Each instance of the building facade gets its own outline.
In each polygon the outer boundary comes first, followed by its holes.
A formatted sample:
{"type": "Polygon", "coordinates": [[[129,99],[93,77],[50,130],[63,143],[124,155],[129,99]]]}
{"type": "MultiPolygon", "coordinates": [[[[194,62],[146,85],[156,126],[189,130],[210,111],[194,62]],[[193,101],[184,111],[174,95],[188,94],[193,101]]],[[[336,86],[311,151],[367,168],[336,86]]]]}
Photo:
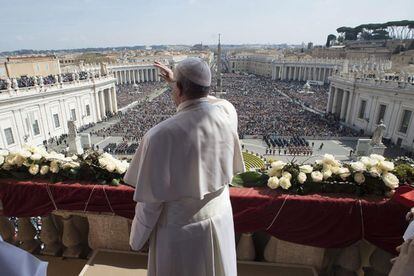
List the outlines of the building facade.
{"type": "Polygon", "coordinates": [[[20,56],[18,57],[8,57],[4,65],[6,73],[6,77],[13,78],[24,76],[40,76],[45,77],[49,75],[55,75],[61,73],[60,69],[59,60],[54,56],[20,56]]]}
{"type": "Polygon", "coordinates": [[[330,75],[331,76],[336,72],[347,70],[361,70],[370,71],[386,70],[390,69],[392,65],[391,61],[377,60],[373,61],[365,60],[326,59],[301,59],[279,58],[275,59],[269,56],[259,56],[247,55],[245,56],[237,56],[229,58],[230,68],[230,72],[243,72],[272,78],[273,80],[300,81],[316,81],[322,83],[328,83],[330,75]]]}
{"type": "Polygon", "coordinates": [[[87,79],[54,84],[21,88],[10,87],[5,90],[0,90],[0,148],[5,148],[11,150],[17,150],[26,142],[39,145],[50,138],[68,133],[67,121],[72,119],[77,127],[101,121],[109,113],[118,113],[115,84],[116,80],[111,74],[107,76],[91,77],[87,79]]]}
{"type": "Polygon", "coordinates": [[[327,106],[327,112],[333,114],[338,118],[346,125],[358,130],[362,130],[367,134],[372,134],[378,124],[382,121],[386,126],[386,130],[383,137],[389,139],[395,144],[410,151],[414,151],[414,76],[409,76],[387,79],[383,77],[373,78],[366,78],[362,75],[354,74],[345,74],[341,73],[331,77],[330,91],[327,106]]]}

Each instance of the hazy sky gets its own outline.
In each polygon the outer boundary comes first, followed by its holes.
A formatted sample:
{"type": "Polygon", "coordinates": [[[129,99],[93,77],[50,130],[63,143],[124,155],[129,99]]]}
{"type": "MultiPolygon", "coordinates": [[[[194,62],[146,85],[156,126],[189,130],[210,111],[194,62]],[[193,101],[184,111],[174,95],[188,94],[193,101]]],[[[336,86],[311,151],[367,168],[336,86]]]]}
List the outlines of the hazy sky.
{"type": "Polygon", "coordinates": [[[0,0],[0,51],[23,49],[52,49],[163,44],[193,44],[201,42],[208,44],[217,42],[217,33],[222,33],[222,39],[224,44],[258,43],[298,43],[311,41],[318,45],[324,43],[329,32],[336,34],[336,28],[342,26],[354,26],[365,23],[385,22],[393,20],[414,19],[414,0],[408,0],[248,0],[106,0],[0,0]]]}

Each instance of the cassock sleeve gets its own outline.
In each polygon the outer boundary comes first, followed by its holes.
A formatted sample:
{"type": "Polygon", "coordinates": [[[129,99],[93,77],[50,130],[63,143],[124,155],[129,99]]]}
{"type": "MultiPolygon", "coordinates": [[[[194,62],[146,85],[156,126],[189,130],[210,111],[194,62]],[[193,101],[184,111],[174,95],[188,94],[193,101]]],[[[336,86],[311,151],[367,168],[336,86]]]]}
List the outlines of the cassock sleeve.
{"type": "Polygon", "coordinates": [[[163,208],[163,203],[151,203],[137,202],[135,210],[135,214],[134,218],[132,222],[130,238],[130,245],[133,250],[140,250],[144,245],[149,238],[158,220],[163,208]]]}
{"type": "Polygon", "coordinates": [[[123,181],[128,184],[135,187],[137,186],[138,177],[147,153],[148,143],[148,139],[144,136],[136,152],[135,153],[128,169],[124,176],[123,181]]]}

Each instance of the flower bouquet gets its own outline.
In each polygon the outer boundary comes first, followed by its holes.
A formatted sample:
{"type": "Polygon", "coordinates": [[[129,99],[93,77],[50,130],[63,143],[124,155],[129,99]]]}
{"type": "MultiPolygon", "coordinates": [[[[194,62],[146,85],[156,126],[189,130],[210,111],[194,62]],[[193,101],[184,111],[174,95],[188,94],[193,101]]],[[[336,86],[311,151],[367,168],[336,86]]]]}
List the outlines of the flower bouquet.
{"type": "Polygon", "coordinates": [[[85,151],[84,154],[68,156],[54,151],[48,152],[43,148],[26,144],[19,151],[9,151],[4,149],[0,149],[0,177],[17,178],[15,179],[47,178],[52,182],[71,180],[85,180],[103,184],[116,185],[121,182],[125,173],[130,164],[125,160],[122,161],[115,158],[111,155],[107,153],[100,153],[96,151],[90,150],[85,151]]]}
{"type": "Polygon", "coordinates": [[[329,154],[325,154],[322,160],[318,160],[313,164],[299,164],[293,160],[287,163],[280,161],[272,161],[267,164],[267,168],[254,172],[248,172],[237,175],[233,178],[232,186],[255,187],[266,186],[272,189],[279,189],[298,194],[321,193],[341,193],[354,194],[360,196],[369,194],[383,196],[392,196],[399,185],[400,181],[397,176],[393,173],[396,168],[393,162],[386,160],[383,156],[375,154],[362,157],[357,162],[343,163],[335,159],[333,155],[329,154]]]}

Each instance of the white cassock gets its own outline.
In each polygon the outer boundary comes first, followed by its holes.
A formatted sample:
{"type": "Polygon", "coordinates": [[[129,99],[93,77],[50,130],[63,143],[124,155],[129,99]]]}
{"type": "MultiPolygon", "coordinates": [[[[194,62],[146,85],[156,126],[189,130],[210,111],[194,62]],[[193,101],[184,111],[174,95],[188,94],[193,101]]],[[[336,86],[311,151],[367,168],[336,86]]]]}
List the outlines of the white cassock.
{"type": "Polygon", "coordinates": [[[245,171],[237,131],[237,112],[228,101],[209,97],[199,99],[186,101],[179,105],[177,114],[154,127],[145,134],[124,178],[126,183],[136,186],[134,198],[137,202],[135,216],[132,223],[130,242],[132,249],[140,250],[150,237],[150,248],[148,266],[148,275],[207,276],[218,275],[237,276],[234,229],[233,218],[228,186],[234,174],[245,171]]]}

